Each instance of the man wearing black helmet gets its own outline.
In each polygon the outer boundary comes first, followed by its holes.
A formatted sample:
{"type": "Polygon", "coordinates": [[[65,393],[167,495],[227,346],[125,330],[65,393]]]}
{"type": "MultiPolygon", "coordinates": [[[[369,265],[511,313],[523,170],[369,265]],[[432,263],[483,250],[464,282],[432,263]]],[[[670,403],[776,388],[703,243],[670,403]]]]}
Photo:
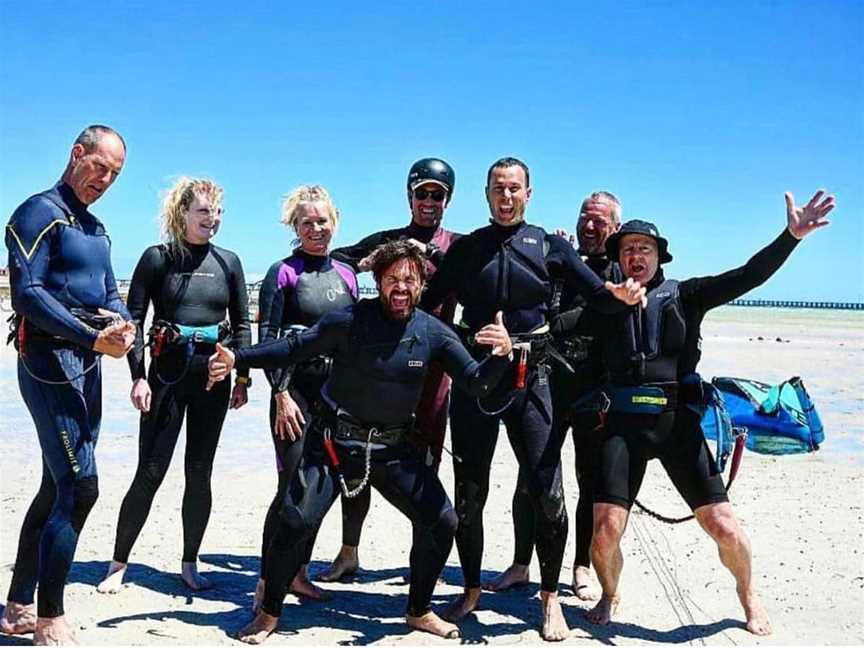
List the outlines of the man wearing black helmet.
{"type": "MultiPolygon", "coordinates": [[[[381,244],[394,240],[410,240],[427,258],[426,271],[428,276],[432,276],[448,248],[459,235],[442,227],[443,216],[452,199],[455,183],[455,172],[447,162],[437,158],[422,158],[410,167],[406,183],[407,197],[412,218],[407,226],[371,234],[356,244],[334,250],[332,256],[353,266],[357,272],[365,272],[371,269],[374,258],[373,253],[381,244]]],[[[430,368],[416,414],[419,440],[428,446],[432,463],[436,469],[440,462],[446,429],[451,380],[436,363],[430,368]]],[[[358,547],[362,525],[370,505],[370,493],[367,489],[362,495],[352,500],[342,498],[343,526],[343,546],[330,568],[317,578],[322,581],[331,582],[354,573],[359,568],[358,547]]],[[[455,297],[451,294],[432,313],[448,324],[452,323],[456,305],[455,297]]]]}
{"type": "Polygon", "coordinates": [[[549,369],[553,354],[548,320],[552,281],[559,277],[567,289],[581,293],[590,306],[614,313],[624,307],[621,301],[633,304],[640,302],[644,293],[638,285],[606,285],[582,260],[567,241],[523,220],[531,193],[528,166],[516,158],[501,158],[488,169],[486,195],[492,219],[491,224],[459,239],[450,247],[421,301],[422,309],[434,308],[453,292],[464,308],[458,330],[476,359],[484,354],[473,341],[484,320],[500,310],[515,343],[516,360],[494,391],[481,399],[457,390],[452,393],[451,436],[455,456],[455,504],[459,522],[456,539],[464,577],[464,593],[446,610],[444,617],[456,622],[478,606],[483,548],[483,512],[489,489],[489,474],[501,421],[522,470],[535,512],[534,541],[541,566],[542,638],[551,641],[565,640],[569,631],[556,593],[566,542],[568,523],[561,482],[560,445],[553,437],[549,369]]]}
{"type": "Polygon", "coordinates": [[[721,561],[735,577],[738,595],[745,612],[747,629],[758,636],[771,633],[769,617],[753,587],[750,542],[733,513],[724,486],[700,428],[701,380],[695,372],[700,356],[700,325],[707,311],[737,298],[768,280],[782,265],[803,237],[828,223],[826,216],[834,208],[834,198],[819,190],[804,208],[796,208],[792,194],[786,193],[787,225],[779,236],[740,267],[716,276],[697,277],[680,282],[666,279],[659,265],[672,261],[667,242],[652,223],[636,220],[627,222],[606,241],[608,258],[617,260],[624,276],[644,284],[648,290],[648,307],[601,319],[597,329],[610,383],[603,389],[608,405],[607,436],[601,444],[595,494],[592,557],[604,594],[587,618],[593,623],[608,624],[620,600],[618,586],[623,564],[620,542],[649,460],[658,457],[677,490],[687,502],[701,526],[717,544],[721,561]]]}

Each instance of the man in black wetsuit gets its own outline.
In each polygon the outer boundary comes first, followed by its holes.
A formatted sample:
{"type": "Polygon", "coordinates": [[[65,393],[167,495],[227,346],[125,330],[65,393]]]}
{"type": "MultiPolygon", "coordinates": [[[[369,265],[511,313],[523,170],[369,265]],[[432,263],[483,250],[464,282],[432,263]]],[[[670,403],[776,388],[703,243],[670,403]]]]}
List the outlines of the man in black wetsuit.
{"type": "Polygon", "coordinates": [[[407,618],[408,626],[444,637],[459,637],[458,627],[439,618],[429,607],[434,587],[450,552],[457,523],[455,512],[434,469],[424,461],[425,449],[415,438],[415,413],[431,362],[440,362],[459,387],[476,396],[489,393],[508,368],[511,343],[500,314],[491,316],[497,322],[478,329],[474,343],[492,351],[481,363],[473,360],[452,330],[428,313],[415,309],[425,282],[425,259],[412,243],[392,240],[377,251],[372,268],[379,291],[379,299],[367,299],[345,309],[328,312],[314,326],[295,336],[231,352],[219,346],[210,360],[210,382],[221,380],[233,367],[274,369],[325,354],[333,356],[332,370],[321,390],[323,405],[313,422],[321,433],[308,435],[305,459],[290,485],[280,515],[280,527],[270,544],[264,599],[257,617],[238,634],[247,643],[261,643],[276,629],[287,588],[305,559],[305,545],[340,492],[352,498],[370,484],[411,520],[413,528],[407,618]]]}
{"type": "Polygon", "coordinates": [[[767,614],[753,588],[750,543],[731,509],[721,475],[717,471],[700,427],[700,416],[695,410],[701,403],[701,381],[695,373],[700,356],[700,325],[707,311],[737,298],[768,280],[781,266],[802,238],[828,223],[825,216],[834,208],[834,198],[819,190],[804,208],[796,207],[791,194],[786,194],[787,226],[779,236],[744,265],[720,275],[693,278],[680,282],[666,279],[659,265],[672,260],[667,243],[652,223],[631,220],[606,241],[608,257],[618,260],[622,273],[648,287],[648,306],[600,322],[598,329],[610,383],[603,390],[609,400],[607,435],[601,446],[595,493],[592,557],[604,594],[587,618],[594,623],[608,624],[619,602],[618,584],[623,564],[620,542],[649,460],[658,457],[677,490],[687,502],[701,526],[717,543],[721,561],[735,577],[738,595],[744,609],[749,632],[762,636],[772,632],[767,614]]]}
{"type": "Polygon", "coordinates": [[[21,393],[34,421],[44,461],[41,486],[25,517],[20,534],[17,557],[0,631],[9,634],[34,633],[34,644],[74,644],[74,633],[64,617],[63,591],[80,533],[99,492],[94,452],[101,422],[101,353],[122,358],[134,342],[135,328],[118,292],[110,260],[110,243],[104,226],[87,208],[101,197],[119,175],[125,159],[126,146],[119,134],[106,126],[96,125],[86,128],[75,141],[63,177],[53,188],[31,197],[15,210],[6,229],[12,302],[17,318],[18,380],[21,393]],[[38,583],[38,609],[33,603],[38,583]],[[127,320],[103,327],[114,319],[127,320]]]}
{"type": "MultiPolygon", "coordinates": [[[[552,302],[553,319],[552,328],[556,347],[568,363],[569,368],[558,362],[554,363],[550,380],[552,396],[553,436],[561,445],[565,441],[568,429],[572,430],[575,455],[575,470],[579,493],[575,517],[575,555],[572,580],[573,591],[581,600],[597,600],[599,591],[590,574],[590,548],[593,523],[593,485],[596,449],[602,437],[601,421],[596,414],[573,405],[602,384],[605,372],[596,349],[590,322],[590,311],[579,293],[556,286],[552,302]]],[[[589,267],[602,279],[615,281],[618,267],[606,256],[605,242],[620,226],[621,205],[617,197],[607,191],[596,191],[582,201],[574,235],[564,230],[556,230],[556,234],[578,243],[578,250],[589,267]]],[[[484,584],[485,590],[498,591],[529,583],[529,567],[534,547],[535,516],[525,475],[521,473],[513,497],[512,510],[514,529],[514,559],[511,566],[491,582],[484,584]]]]}
{"type": "Polygon", "coordinates": [[[457,391],[452,394],[451,423],[456,487],[455,498],[459,524],[456,540],[465,581],[465,592],[444,613],[451,620],[459,620],[475,609],[479,601],[483,538],[482,515],[489,489],[489,473],[501,421],[506,426],[508,438],[525,477],[535,511],[535,543],[541,567],[542,637],[553,642],[567,637],[568,629],[556,594],[566,541],[568,524],[561,483],[560,446],[552,436],[552,408],[549,381],[549,331],[548,314],[553,279],[559,279],[567,289],[582,294],[591,306],[613,313],[624,308],[619,299],[631,304],[640,303],[644,292],[638,285],[606,285],[581,259],[568,242],[524,221],[524,213],[531,194],[528,167],[516,158],[504,158],[493,163],[488,172],[486,194],[493,223],[455,241],[444,258],[421,301],[421,307],[428,310],[438,305],[448,295],[455,292],[463,308],[459,329],[470,348],[473,334],[498,311],[503,311],[505,324],[517,343],[519,360],[493,393],[482,399],[457,391]]]}
{"type": "MultiPolygon", "coordinates": [[[[426,266],[427,276],[432,277],[448,248],[460,235],[445,228],[442,223],[446,209],[451,203],[455,187],[455,171],[446,161],[436,158],[423,158],[413,163],[408,172],[406,183],[407,198],[412,220],[407,226],[373,233],[354,245],[336,249],[332,254],[334,258],[350,264],[358,273],[370,270],[374,251],[382,244],[392,240],[410,240],[427,258],[426,266]]],[[[416,414],[419,436],[428,446],[433,464],[437,468],[440,463],[446,430],[450,390],[450,379],[436,363],[429,370],[416,414]]],[[[328,570],[318,576],[319,580],[326,582],[334,581],[356,572],[359,567],[358,548],[362,526],[370,505],[370,493],[368,489],[355,499],[342,498],[343,544],[339,553],[328,570]]],[[[447,324],[452,324],[456,306],[456,299],[451,295],[431,313],[447,324]]]]}

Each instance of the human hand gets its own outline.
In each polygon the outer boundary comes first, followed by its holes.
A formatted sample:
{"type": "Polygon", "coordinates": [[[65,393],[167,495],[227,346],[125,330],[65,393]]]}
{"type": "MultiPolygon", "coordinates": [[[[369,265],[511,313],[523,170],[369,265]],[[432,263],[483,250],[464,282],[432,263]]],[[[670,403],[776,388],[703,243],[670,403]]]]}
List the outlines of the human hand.
{"type": "Polygon", "coordinates": [[[121,320],[99,331],[92,347],[97,353],[105,354],[115,358],[120,358],[126,355],[134,342],[136,329],[134,323],[121,320]]]}
{"type": "Polygon", "coordinates": [[[554,230],[554,234],[563,238],[568,241],[571,245],[575,243],[576,239],[576,234],[568,232],[565,228],[557,228],[554,230]]]}
{"type": "Polygon", "coordinates": [[[288,391],[282,391],[275,395],[276,408],[275,433],[277,437],[283,440],[295,441],[301,438],[303,434],[305,422],[306,422],[301,409],[290,395],[288,391]]]}
{"type": "Polygon", "coordinates": [[[647,303],[646,290],[638,281],[634,281],[631,277],[624,282],[615,284],[609,281],[605,282],[605,287],[619,300],[629,305],[636,305],[641,303],[642,307],[647,307],[647,303]]]}
{"type": "Polygon", "coordinates": [[[146,413],[150,411],[152,393],[149,384],[145,378],[139,378],[133,382],[130,397],[133,407],[139,411],[146,413]]]}
{"type": "Polygon", "coordinates": [[[371,270],[377,250],[372,252],[358,262],[358,272],[366,272],[371,270]]]}
{"type": "Polygon", "coordinates": [[[503,324],[503,315],[501,311],[496,312],[494,323],[486,325],[475,334],[474,338],[476,343],[493,347],[491,353],[497,356],[506,356],[510,354],[512,350],[512,342],[508,332],[503,324]]]}
{"type": "Polygon", "coordinates": [[[248,401],[247,385],[238,383],[234,385],[231,396],[229,405],[230,409],[238,409],[245,405],[248,401]]]}
{"type": "Polygon", "coordinates": [[[215,352],[208,360],[208,381],[206,386],[206,390],[210,390],[215,383],[223,380],[229,375],[235,364],[235,354],[217,342],[215,352]]]}
{"type": "Polygon", "coordinates": [[[794,238],[801,240],[814,231],[830,224],[826,217],[829,212],[835,207],[835,197],[830,195],[825,196],[825,190],[819,189],[804,207],[796,207],[792,193],[786,191],[785,196],[787,212],[787,229],[794,238]]]}
{"type": "Polygon", "coordinates": [[[409,238],[405,241],[410,244],[419,250],[421,254],[426,255],[427,251],[427,245],[413,238],[409,238]]]}

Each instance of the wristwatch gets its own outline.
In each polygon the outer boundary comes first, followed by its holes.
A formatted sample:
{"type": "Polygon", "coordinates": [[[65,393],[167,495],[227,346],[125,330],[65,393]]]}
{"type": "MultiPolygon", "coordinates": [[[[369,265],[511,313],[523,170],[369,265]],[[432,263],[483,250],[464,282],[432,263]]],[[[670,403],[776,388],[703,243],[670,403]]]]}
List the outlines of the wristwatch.
{"type": "Polygon", "coordinates": [[[243,385],[248,388],[252,386],[252,381],[251,377],[247,376],[236,376],[235,383],[239,385],[243,385]]]}

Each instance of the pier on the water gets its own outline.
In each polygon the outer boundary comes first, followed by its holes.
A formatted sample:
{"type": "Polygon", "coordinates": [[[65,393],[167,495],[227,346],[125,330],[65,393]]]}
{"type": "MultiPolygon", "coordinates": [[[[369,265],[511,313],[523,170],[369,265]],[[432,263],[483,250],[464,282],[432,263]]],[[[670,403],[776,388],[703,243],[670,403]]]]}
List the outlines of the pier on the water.
{"type": "Polygon", "coordinates": [[[864,310],[864,302],[811,301],[789,300],[738,299],[731,301],[729,305],[736,306],[778,308],[815,309],[849,310],[864,310]]]}

